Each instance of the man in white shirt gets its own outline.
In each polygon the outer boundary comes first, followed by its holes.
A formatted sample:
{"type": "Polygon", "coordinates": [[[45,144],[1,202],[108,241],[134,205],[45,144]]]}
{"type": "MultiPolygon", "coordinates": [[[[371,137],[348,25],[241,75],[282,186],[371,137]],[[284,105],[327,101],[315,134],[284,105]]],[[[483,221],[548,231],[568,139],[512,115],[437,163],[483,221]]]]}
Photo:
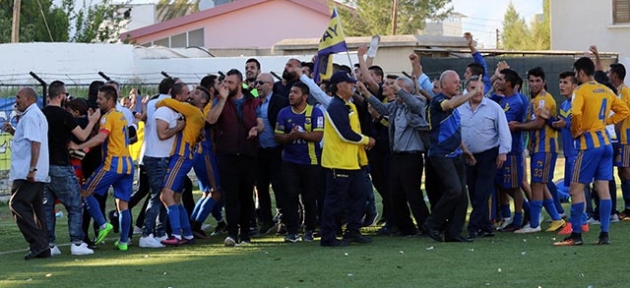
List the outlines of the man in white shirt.
{"type": "Polygon", "coordinates": [[[4,131],[14,136],[12,142],[12,153],[9,180],[13,181],[11,190],[10,207],[19,228],[30,247],[29,253],[24,256],[25,260],[36,258],[49,258],[51,254],[48,244],[48,235],[43,198],[44,183],[48,182],[49,164],[48,137],[47,139],[48,125],[46,118],[37,105],[37,94],[33,88],[27,87],[19,90],[16,96],[16,109],[22,113],[15,130],[5,121],[4,131]]]}
{"type": "Polygon", "coordinates": [[[146,117],[144,138],[145,142],[145,148],[143,160],[143,164],[147,174],[151,191],[149,203],[146,210],[145,221],[141,238],[139,244],[140,248],[159,248],[166,247],[159,242],[167,238],[162,224],[166,222],[166,214],[165,209],[160,199],[160,193],[162,189],[162,183],[166,174],[174,140],[173,136],[183,128],[185,124],[178,113],[167,107],[163,107],[156,109],[157,102],[172,97],[168,94],[175,82],[171,79],[164,79],[159,87],[160,96],[150,101],[147,105],[147,113],[146,117]]]}

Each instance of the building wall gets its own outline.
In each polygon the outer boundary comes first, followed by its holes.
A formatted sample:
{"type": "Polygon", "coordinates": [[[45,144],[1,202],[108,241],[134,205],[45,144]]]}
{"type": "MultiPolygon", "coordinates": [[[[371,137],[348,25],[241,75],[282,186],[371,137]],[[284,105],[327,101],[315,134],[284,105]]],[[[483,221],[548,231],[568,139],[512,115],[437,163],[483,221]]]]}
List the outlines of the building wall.
{"type": "Polygon", "coordinates": [[[306,38],[321,37],[330,20],[330,16],[322,14],[302,6],[281,0],[277,0],[253,6],[214,17],[167,30],[135,39],[138,44],[142,44],[204,27],[204,46],[208,48],[269,48],[282,39],[293,38],[306,38]]]}
{"type": "Polygon", "coordinates": [[[603,52],[619,52],[625,57],[629,57],[630,53],[630,23],[622,24],[613,24],[612,4],[613,0],[598,0],[596,5],[593,0],[554,0],[550,2],[551,14],[551,46],[552,50],[561,50],[588,51],[590,45],[597,45],[599,50],[603,52]]]}

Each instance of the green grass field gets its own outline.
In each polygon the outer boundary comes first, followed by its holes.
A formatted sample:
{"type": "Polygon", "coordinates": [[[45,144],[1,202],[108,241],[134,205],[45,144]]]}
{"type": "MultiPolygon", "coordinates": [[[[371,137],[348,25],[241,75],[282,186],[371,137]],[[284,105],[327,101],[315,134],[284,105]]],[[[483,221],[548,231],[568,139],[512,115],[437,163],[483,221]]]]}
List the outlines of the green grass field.
{"type": "MultiPolygon", "coordinates": [[[[611,228],[611,246],[592,245],[597,239],[600,226],[591,226],[591,232],[584,234],[585,245],[580,247],[553,247],[551,243],[562,238],[557,234],[544,232],[524,236],[511,233],[497,233],[494,238],[484,238],[471,243],[438,243],[428,238],[405,238],[374,235],[374,242],[363,246],[355,245],[349,247],[327,248],[320,247],[319,242],[284,244],[280,236],[254,238],[252,246],[231,248],[223,247],[223,236],[216,236],[193,245],[152,250],[137,248],[137,238],[127,253],[115,250],[112,243],[117,235],[113,234],[92,256],[71,256],[68,245],[60,247],[63,255],[48,259],[23,260],[27,245],[17,228],[6,205],[0,203],[0,287],[535,287],[628,287],[630,277],[625,272],[630,242],[630,222],[612,223],[611,228]]],[[[58,221],[58,243],[68,243],[66,215],[58,221]]],[[[364,231],[370,235],[377,231],[374,227],[364,231]]]]}

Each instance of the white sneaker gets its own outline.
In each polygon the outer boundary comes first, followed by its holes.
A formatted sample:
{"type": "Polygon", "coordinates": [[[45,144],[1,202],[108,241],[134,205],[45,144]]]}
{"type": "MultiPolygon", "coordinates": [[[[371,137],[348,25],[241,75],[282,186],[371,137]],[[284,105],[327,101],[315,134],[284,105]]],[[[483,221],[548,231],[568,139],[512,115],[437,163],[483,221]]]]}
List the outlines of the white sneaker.
{"type": "Polygon", "coordinates": [[[591,225],[599,225],[601,224],[599,220],[597,220],[592,217],[590,217],[587,221],[588,224],[591,225]]]}
{"type": "Polygon", "coordinates": [[[519,234],[526,234],[540,232],[541,230],[540,224],[538,227],[534,228],[533,228],[528,224],[522,228],[518,230],[514,231],[514,233],[519,234]]]}
{"type": "Polygon", "coordinates": [[[619,217],[617,214],[614,214],[610,216],[610,222],[612,223],[616,223],[620,222],[619,217]]]}
{"type": "Polygon", "coordinates": [[[80,245],[72,244],[71,245],[71,255],[89,255],[94,254],[94,251],[92,249],[88,248],[87,244],[83,242],[82,241],[80,245]]]}
{"type": "Polygon", "coordinates": [[[51,254],[51,256],[61,255],[62,254],[60,250],[57,245],[52,244],[54,245],[52,246],[50,246],[51,254]]]}
{"type": "Polygon", "coordinates": [[[133,235],[141,235],[143,230],[141,229],[143,228],[134,225],[133,231],[133,235]]]}
{"type": "Polygon", "coordinates": [[[506,217],[508,218],[504,218],[498,223],[497,228],[497,230],[501,230],[503,229],[513,222],[513,218],[511,217],[506,217]]]}
{"type": "Polygon", "coordinates": [[[139,241],[139,247],[144,248],[163,248],[167,246],[161,244],[157,239],[153,237],[153,234],[151,234],[145,237],[141,237],[139,241]]]}
{"type": "Polygon", "coordinates": [[[224,245],[227,247],[234,247],[236,246],[236,242],[233,238],[228,236],[229,237],[226,237],[224,241],[224,245]]]}

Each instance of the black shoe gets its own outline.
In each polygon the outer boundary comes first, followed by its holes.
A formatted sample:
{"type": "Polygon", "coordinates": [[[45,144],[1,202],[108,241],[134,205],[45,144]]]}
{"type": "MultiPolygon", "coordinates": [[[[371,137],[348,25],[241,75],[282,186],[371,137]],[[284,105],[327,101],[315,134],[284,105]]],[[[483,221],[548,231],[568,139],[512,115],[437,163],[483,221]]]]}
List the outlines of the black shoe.
{"type": "Polygon", "coordinates": [[[475,231],[469,231],[469,236],[465,239],[468,239],[472,241],[473,240],[480,237],[478,233],[475,231]]]}
{"type": "Polygon", "coordinates": [[[227,223],[224,221],[219,221],[217,224],[217,225],[214,230],[211,234],[212,235],[216,235],[220,234],[224,232],[227,226],[227,223]]]}
{"type": "Polygon", "coordinates": [[[260,237],[261,235],[260,231],[258,231],[260,230],[254,227],[250,227],[248,233],[249,237],[260,237]]]}
{"type": "Polygon", "coordinates": [[[490,237],[494,237],[495,235],[495,233],[493,232],[481,230],[477,231],[477,236],[480,238],[490,237]]]}
{"type": "Polygon", "coordinates": [[[50,246],[49,248],[47,244],[44,248],[38,251],[32,252],[34,251],[31,251],[27,254],[24,257],[25,260],[29,260],[35,258],[47,258],[51,257],[51,255],[50,246]]]}
{"type": "Polygon", "coordinates": [[[389,236],[393,235],[393,233],[390,228],[386,227],[382,227],[382,228],[378,230],[377,235],[382,236],[389,236]]]}
{"type": "Polygon", "coordinates": [[[444,241],[440,232],[436,230],[432,229],[425,225],[423,228],[423,229],[427,236],[438,242],[444,242],[444,241]]]}
{"type": "Polygon", "coordinates": [[[109,222],[112,224],[114,233],[119,233],[119,218],[118,214],[116,210],[110,210],[108,214],[109,222]]]}
{"type": "Polygon", "coordinates": [[[445,237],[445,242],[455,242],[466,243],[473,242],[473,240],[471,239],[465,238],[459,235],[455,236],[449,236],[445,237]]]}
{"type": "Polygon", "coordinates": [[[352,243],[352,242],[356,243],[365,244],[373,242],[372,238],[365,236],[363,236],[360,232],[356,231],[357,232],[347,232],[345,233],[343,238],[343,242],[352,243]]]}
{"type": "Polygon", "coordinates": [[[522,227],[517,226],[512,223],[511,223],[504,228],[498,231],[503,232],[513,232],[522,228],[522,227]]]}
{"type": "Polygon", "coordinates": [[[299,234],[292,234],[290,233],[285,236],[284,241],[285,242],[295,243],[299,241],[300,237],[299,238],[299,234]]]}
{"type": "Polygon", "coordinates": [[[320,243],[320,246],[327,247],[340,247],[347,246],[350,244],[347,242],[343,241],[339,241],[339,240],[335,238],[334,240],[330,241],[326,241],[322,240],[320,243]]]}
{"type": "Polygon", "coordinates": [[[600,232],[599,238],[597,243],[595,244],[600,245],[606,245],[610,244],[609,237],[607,232],[600,232]]]}

